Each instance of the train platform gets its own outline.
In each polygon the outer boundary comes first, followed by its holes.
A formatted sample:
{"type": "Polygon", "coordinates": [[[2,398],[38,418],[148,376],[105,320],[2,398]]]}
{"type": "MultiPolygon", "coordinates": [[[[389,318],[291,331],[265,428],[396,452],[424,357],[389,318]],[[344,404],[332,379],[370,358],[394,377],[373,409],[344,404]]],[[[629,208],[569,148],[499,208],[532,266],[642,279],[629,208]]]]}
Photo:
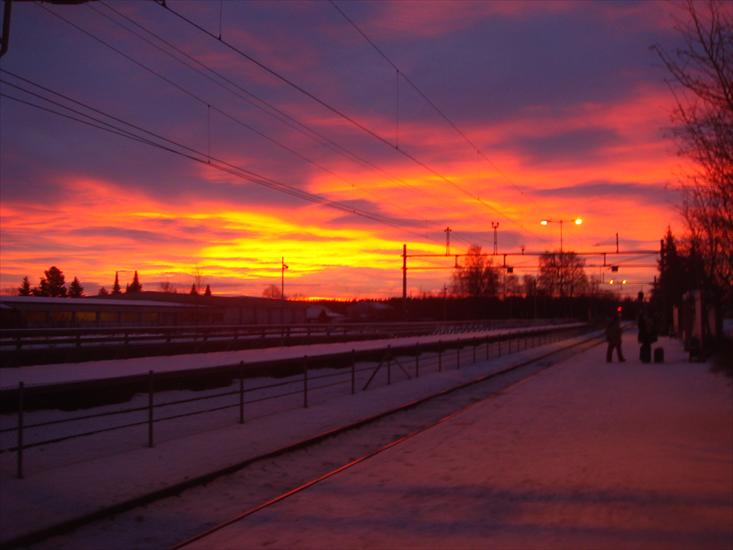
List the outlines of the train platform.
{"type": "Polygon", "coordinates": [[[440,424],[280,502],[232,524],[190,545],[194,548],[232,548],[268,546],[282,548],[490,548],[532,549],[700,548],[733,549],[733,395],[731,379],[711,372],[709,364],[688,362],[677,341],[661,340],[668,353],[664,364],[641,364],[633,333],[625,335],[626,363],[605,363],[605,346],[597,347],[529,378],[498,396],[480,402],[440,424]]]}
{"type": "MultiPolygon", "coordinates": [[[[664,364],[640,364],[633,332],[624,335],[625,363],[605,363],[605,345],[597,346],[550,367],[379,454],[191,545],[197,548],[281,547],[316,548],[405,547],[586,548],[731,548],[733,538],[733,387],[730,379],[711,372],[708,363],[690,363],[676,341],[663,340],[668,355],[664,364]]],[[[1,543],[78,518],[217,469],[396,406],[528,360],[573,342],[564,340],[472,365],[332,400],[304,410],[291,410],[242,425],[234,425],[156,444],[154,449],[139,448],[41,468],[31,462],[26,480],[13,479],[13,463],[1,464],[0,506],[1,543]]],[[[193,524],[220,506],[221,492],[176,509],[172,501],[164,517],[136,516],[133,528],[106,522],[80,542],[71,532],[48,541],[53,548],[154,548],[156,544],[128,543],[114,530],[159,532],[170,529],[172,516],[193,524]]]]}

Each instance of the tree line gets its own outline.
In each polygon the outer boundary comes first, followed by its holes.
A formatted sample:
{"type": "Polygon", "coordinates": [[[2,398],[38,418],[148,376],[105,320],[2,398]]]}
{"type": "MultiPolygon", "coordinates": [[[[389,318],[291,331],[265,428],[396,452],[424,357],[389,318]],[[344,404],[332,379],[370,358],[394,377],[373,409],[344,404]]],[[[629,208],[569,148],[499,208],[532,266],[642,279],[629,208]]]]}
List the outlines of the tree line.
{"type": "Polygon", "coordinates": [[[456,266],[450,284],[451,294],[456,297],[479,298],[497,298],[544,296],[555,298],[571,298],[590,294],[595,295],[605,292],[600,289],[600,282],[586,276],[584,269],[585,260],[573,252],[546,252],[539,256],[539,272],[537,276],[526,274],[520,280],[511,267],[493,265],[493,257],[483,253],[479,245],[470,245],[462,265],[456,266]]]}
{"type": "MultiPolygon", "coordinates": [[[[64,272],[55,266],[51,266],[40,279],[38,286],[32,287],[28,276],[25,276],[17,290],[19,296],[58,297],[67,297],[76,298],[85,296],[83,287],[76,275],[67,288],[64,272]]],[[[133,294],[142,292],[143,287],[140,282],[137,270],[136,269],[131,283],[126,284],[124,292],[119,282],[119,276],[117,272],[110,292],[104,286],[99,289],[97,296],[118,296],[123,294],[133,294]]],[[[201,282],[193,282],[189,295],[200,295],[201,282]]],[[[175,292],[171,285],[161,284],[161,291],[166,292],[175,292]]],[[[208,283],[202,295],[209,296],[213,295],[208,283]]]]}

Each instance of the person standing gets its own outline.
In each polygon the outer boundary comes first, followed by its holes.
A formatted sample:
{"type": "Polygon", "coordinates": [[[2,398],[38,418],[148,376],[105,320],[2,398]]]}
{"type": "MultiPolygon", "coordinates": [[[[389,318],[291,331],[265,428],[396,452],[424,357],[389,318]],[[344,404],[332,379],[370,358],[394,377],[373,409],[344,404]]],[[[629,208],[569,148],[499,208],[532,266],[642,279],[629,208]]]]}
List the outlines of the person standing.
{"type": "Polygon", "coordinates": [[[608,344],[606,356],[606,361],[610,363],[611,362],[614,348],[616,349],[619,362],[626,362],[621,348],[622,330],[620,323],[620,319],[618,315],[613,315],[606,329],[606,337],[608,344]]]}

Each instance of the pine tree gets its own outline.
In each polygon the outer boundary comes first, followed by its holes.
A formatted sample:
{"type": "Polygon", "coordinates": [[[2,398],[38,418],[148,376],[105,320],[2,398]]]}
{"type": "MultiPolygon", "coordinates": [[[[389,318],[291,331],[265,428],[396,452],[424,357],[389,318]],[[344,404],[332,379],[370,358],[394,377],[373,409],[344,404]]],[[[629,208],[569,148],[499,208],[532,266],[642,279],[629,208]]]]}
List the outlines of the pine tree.
{"type": "Polygon", "coordinates": [[[204,294],[206,296],[210,296],[212,295],[211,290],[209,284],[207,284],[204,294]]]}
{"type": "Polygon", "coordinates": [[[22,281],[21,285],[18,289],[18,295],[21,296],[30,296],[32,291],[31,290],[29,279],[26,275],[22,281]]]}
{"type": "Polygon", "coordinates": [[[127,286],[126,293],[138,293],[142,291],[142,285],[140,284],[137,271],[134,271],[134,277],[132,283],[127,286]]]}
{"type": "Polygon", "coordinates": [[[81,285],[77,277],[75,277],[70,285],[68,293],[70,297],[77,298],[83,296],[84,289],[81,285]]]}
{"type": "Polygon", "coordinates": [[[197,288],[195,283],[193,283],[190,291],[190,295],[199,295],[197,288]]]}
{"type": "Polygon", "coordinates": [[[119,283],[118,272],[115,273],[115,278],[113,288],[111,294],[114,295],[120,295],[121,293],[121,288],[119,283]]]}
{"type": "Polygon", "coordinates": [[[67,293],[67,290],[65,286],[65,278],[62,271],[52,265],[48,270],[44,271],[44,275],[45,277],[40,280],[40,296],[59,297],[66,297],[67,293]]]}
{"type": "Polygon", "coordinates": [[[109,293],[106,289],[105,287],[100,287],[99,291],[98,292],[98,296],[105,296],[105,297],[109,295],[109,293]]]}

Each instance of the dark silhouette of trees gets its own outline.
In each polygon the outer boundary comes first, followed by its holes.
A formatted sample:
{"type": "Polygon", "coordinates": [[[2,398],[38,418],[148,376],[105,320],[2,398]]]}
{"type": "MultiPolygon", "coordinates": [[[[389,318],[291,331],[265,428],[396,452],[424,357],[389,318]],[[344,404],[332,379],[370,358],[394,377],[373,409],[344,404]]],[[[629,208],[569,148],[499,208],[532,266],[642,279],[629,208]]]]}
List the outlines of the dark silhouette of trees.
{"type": "Polygon", "coordinates": [[[126,289],[126,293],[138,293],[142,291],[142,286],[139,281],[138,273],[135,269],[133,280],[132,283],[129,284],[126,289]]]}
{"type": "Polygon", "coordinates": [[[100,287],[99,291],[98,292],[98,296],[102,296],[104,297],[109,296],[109,292],[107,291],[105,287],[100,287]]]}
{"type": "Polygon", "coordinates": [[[191,289],[189,293],[190,295],[194,295],[198,296],[199,294],[195,283],[193,283],[191,289]]]}
{"type": "Polygon", "coordinates": [[[660,331],[667,333],[672,323],[672,311],[674,306],[681,307],[683,294],[691,288],[692,282],[688,276],[689,259],[681,254],[678,250],[677,242],[669,227],[660,244],[660,257],[658,261],[659,274],[652,290],[652,300],[659,315],[660,331]]]}
{"type": "Polygon", "coordinates": [[[262,296],[266,298],[273,299],[282,299],[281,290],[278,286],[273,284],[269,284],[263,289],[262,296]]]}
{"type": "Polygon", "coordinates": [[[69,297],[76,298],[83,296],[84,289],[81,285],[77,277],[75,277],[70,285],[68,293],[69,297]]]}
{"type": "Polygon", "coordinates": [[[22,281],[21,285],[18,289],[18,296],[31,296],[32,292],[28,276],[25,276],[22,281]]]}
{"type": "Polygon", "coordinates": [[[177,293],[177,290],[174,284],[169,281],[164,281],[160,283],[159,282],[159,287],[162,292],[169,293],[173,293],[173,294],[177,293]]]}
{"type": "Polygon", "coordinates": [[[111,294],[114,295],[120,295],[121,293],[121,288],[119,282],[118,272],[115,273],[115,278],[112,291],[111,294]]]}
{"type": "Polygon", "coordinates": [[[480,246],[471,244],[468,249],[462,266],[458,266],[453,273],[451,286],[453,293],[459,296],[474,297],[494,297],[498,294],[499,280],[499,275],[496,268],[492,267],[491,259],[484,255],[480,246]]]}
{"type": "Polygon", "coordinates": [[[53,297],[65,297],[67,294],[67,290],[65,284],[65,278],[63,272],[55,266],[51,266],[48,270],[44,271],[44,277],[40,279],[39,286],[31,291],[36,296],[53,297]]]}
{"type": "Polygon", "coordinates": [[[689,231],[691,257],[698,256],[702,261],[702,268],[713,289],[727,296],[729,303],[733,302],[731,285],[733,280],[733,9],[730,4],[716,0],[701,2],[686,0],[685,20],[677,26],[685,44],[670,52],[659,46],[653,46],[672,77],[671,82],[677,103],[671,118],[675,124],[674,135],[678,140],[680,154],[694,161],[696,168],[683,182],[684,200],[682,209],[689,231]]]}
{"type": "Polygon", "coordinates": [[[588,282],[584,269],[585,261],[573,252],[546,252],[539,257],[539,268],[538,287],[541,293],[553,297],[573,297],[583,294],[587,290],[588,282]]]}
{"type": "Polygon", "coordinates": [[[207,283],[206,288],[204,294],[206,296],[211,296],[212,294],[209,283],[208,285],[207,283]]]}

